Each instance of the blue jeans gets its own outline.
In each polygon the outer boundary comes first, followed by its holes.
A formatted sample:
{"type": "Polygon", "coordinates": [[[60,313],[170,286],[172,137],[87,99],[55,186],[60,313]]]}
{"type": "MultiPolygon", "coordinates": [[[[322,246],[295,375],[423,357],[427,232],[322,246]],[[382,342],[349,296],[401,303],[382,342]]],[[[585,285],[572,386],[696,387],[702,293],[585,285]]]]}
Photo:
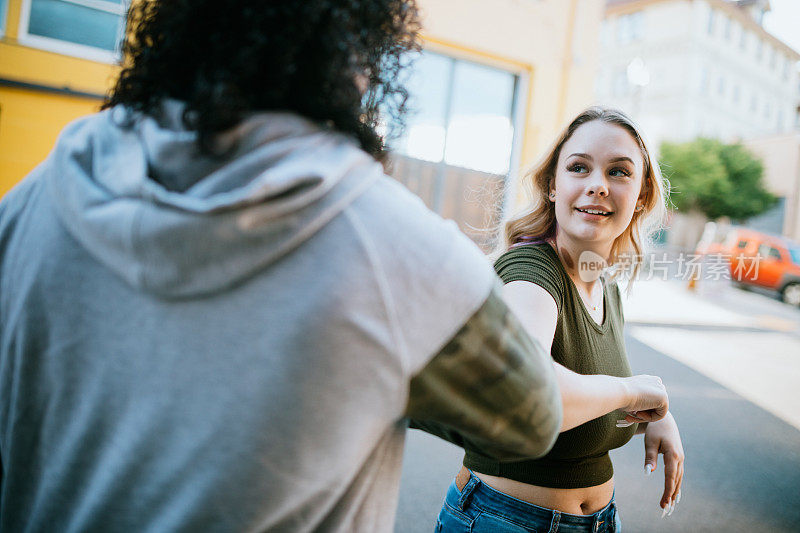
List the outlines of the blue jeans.
{"type": "Polygon", "coordinates": [[[451,533],[483,532],[504,533],[588,532],[595,533],[621,533],[621,524],[613,496],[608,505],[596,513],[589,515],[574,515],[537,506],[517,499],[491,488],[471,473],[470,478],[463,490],[459,491],[454,480],[448,489],[444,503],[437,520],[436,532],[451,533]]]}

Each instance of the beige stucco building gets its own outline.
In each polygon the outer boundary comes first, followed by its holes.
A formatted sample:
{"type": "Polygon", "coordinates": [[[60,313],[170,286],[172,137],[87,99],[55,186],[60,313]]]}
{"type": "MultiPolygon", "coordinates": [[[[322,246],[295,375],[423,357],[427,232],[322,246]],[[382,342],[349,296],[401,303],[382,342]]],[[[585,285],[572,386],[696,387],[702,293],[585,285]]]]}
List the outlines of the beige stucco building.
{"type": "MultiPolygon", "coordinates": [[[[716,138],[726,142],[742,141],[762,157],[765,167],[765,183],[779,198],[778,206],[751,223],[759,229],[798,238],[797,217],[800,207],[797,136],[800,126],[800,88],[799,53],[765,30],[761,24],[764,13],[770,10],[769,0],[609,0],[605,12],[601,39],[600,66],[596,82],[596,100],[627,110],[640,123],[656,146],[663,141],[684,142],[700,137],[716,138]]],[[[702,230],[703,220],[681,220],[681,214],[677,214],[669,242],[682,247],[692,248],[702,230]]]]}
{"type": "Polygon", "coordinates": [[[800,54],[766,31],[760,24],[762,10],[770,9],[768,0],[739,1],[725,0],[609,0],[604,17],[596,92],[597,100],[620,107],[634,114],[656,144],[663,140],[688,141],[700,136],[730,141],[783,134],[797,129],[800,98],[800,73],[797,66],[800,54]]]}
{"type": "Polygon", "coordinates": [[[745,141],[745,145],[754,153],[761,157],[764,164],[764,179],[767,187],[782,200],[782,208],[774,214],[779,218],[775,221],[782,229],[781,233],[790,238],[800,242],[800,132],[795,131],[791,133],[759,138],[745,141]]]}

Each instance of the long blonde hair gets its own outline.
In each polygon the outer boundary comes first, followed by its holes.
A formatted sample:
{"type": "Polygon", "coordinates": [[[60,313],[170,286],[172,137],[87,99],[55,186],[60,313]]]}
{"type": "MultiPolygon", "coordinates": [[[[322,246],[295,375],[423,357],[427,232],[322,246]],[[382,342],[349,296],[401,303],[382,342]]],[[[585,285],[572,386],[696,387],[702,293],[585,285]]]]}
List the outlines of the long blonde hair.
{"type": "Polygon", "coordinates": [[[642,186],[644,192],[641,211],[635,211],[628,227],[614,241],[608,263],[614,266],[623,255],[629,255],[628,273],[632,281],[639,274],[645,241],[656,231],[662,229],[666,215],[666,205],[669,189],[643,135],[633,121],[620,110],[596,106],[582,111],[564,130],[542,160],[521,178],[520,183],[529,203],[524,210],[510,217],[503,225],[502,238],[498,245],[504,251],[515,245],[533,241],[545,241],[556,236],[556,220],[554,204],[547,199],[555,178],[558,160],[562,147],[581,125],[597,120],[624,128],[637,143],[641,151],[644,163],[642,186]]]}

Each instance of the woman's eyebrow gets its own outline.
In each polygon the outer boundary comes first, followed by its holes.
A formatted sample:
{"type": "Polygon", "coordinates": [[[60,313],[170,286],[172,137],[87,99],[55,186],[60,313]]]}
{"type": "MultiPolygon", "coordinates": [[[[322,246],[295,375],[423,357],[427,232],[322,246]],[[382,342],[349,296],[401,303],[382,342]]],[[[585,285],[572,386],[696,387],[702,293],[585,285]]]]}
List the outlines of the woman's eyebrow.
{"type": "Polygon", "coordinates": [[[580,157],[593,161],[593,159],[591,155],[584,153],[573,153],[569,156],[567,157],[571,157],[575,156],[580,157]]]}
{"type": "Polygon", "coordinates": [[[619,156],[609,160],[609,163],[624,161],[627,161],[631,163],[631,164],[635,164],[633,160],[629,157],[625,156],[619,156]]]}

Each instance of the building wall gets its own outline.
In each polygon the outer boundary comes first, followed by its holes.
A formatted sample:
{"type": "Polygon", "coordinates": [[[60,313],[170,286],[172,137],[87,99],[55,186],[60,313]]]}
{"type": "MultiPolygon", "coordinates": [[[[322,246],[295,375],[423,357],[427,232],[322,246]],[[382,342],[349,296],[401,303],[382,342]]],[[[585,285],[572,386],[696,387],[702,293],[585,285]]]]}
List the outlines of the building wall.
{"type": "Polygon", "coordinates": [[[792,133],[783,135],[752,140],[745,143],[747,147],[760,157],[764,164],[764,179],[767,187],[777,195],[785,198],[783,218],[783,234],[793,239],[800,241],[800,133],[792,133]]]}
{"type": "Polygon", "coordinates": [[[5,17],[5,30],[0,40],[0,197],[46,157],[63,127],[76,118],[96,111],[102,100],[102,96],[113,83],[117,70],[108,62],[85,59],[38,48],[26,40],[19,28],[23,10],[23,0],[9,0],[5,17]]]}
{"type": "MultiPolygon", "coordinates": [[[[800,209],[800,175],[797,171],[796,155],[781,138],[795,138],[800,90],[800,77],[797,66],[800,55],[765,31],[750,14],[723,0],[618,0],[609,2],[604,17],[596,94],[597,101],[621,108],[634,116],[657,147],[663,141],[686,142],[701,136],[719,139],[725,142],[744,141],[764,158],[766,187],[781,198],[784,221],[783,233],[798,237],[796,217],[800,209]],[[650,73],[650,82],[639,90],[628,81],[627,67],[636,56],[642,58],[650,73]]],[[[687,237],[678,245],[691,247],[695,231],[702,224],[676,212],[676,225],[670,235],[671,240],[687,237]]]]}
{"type": "Polygon", "coordinates": [[[635,115],[657,144],[664,140],[685,141],[704,136],[730,141],[784,133],[792,130],[796,122],[800,90],[796,65],[800,55],[769,35],[745,12],[721,0],[640,0],[610,4],[605,15],[599,75],[596,96],[599,101],[622,108],[635,115]],[[626,66],[637,56],[643,59],[650,73],[650,84],[638,91],[627,82],[626,66]]]}
{"type": "MultiPolygon", "coordinates": [[[[430,50],[508,70],[520,76],[524,93],[521,98],[519,129],[512,167],[513,178],[538,158],[569,119],[592,101],[597,61],[597,39],[604,6],[604,0],[498,0],[489,6],[484,0],[420,0],[423,16],[425,47],[430,50]]],[[[103,96],[112,85],[118,70],[109,61],[69,49],[60,54],[27,39],[20,23],[30,0],[9,0],[4,33],[0,39],[0,195],[7,191],[46,157],[61,129],[71,120],[97,110],[103,96]]]]}

